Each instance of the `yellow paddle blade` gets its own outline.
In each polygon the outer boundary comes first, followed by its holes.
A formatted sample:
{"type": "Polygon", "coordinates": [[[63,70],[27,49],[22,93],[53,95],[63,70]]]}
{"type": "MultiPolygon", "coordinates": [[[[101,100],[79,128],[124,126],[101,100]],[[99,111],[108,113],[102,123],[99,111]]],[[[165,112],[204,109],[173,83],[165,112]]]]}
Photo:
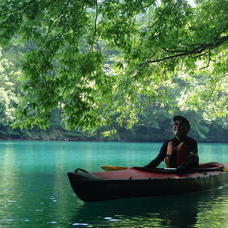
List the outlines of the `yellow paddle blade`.
{"type": "Polygon", "coordinates": [[[112,166],[101,166],[102,169],[106,171],[114,171],[127,169],[128,167],[113,166],[112,166]]]}
{"type": "Polygon", "coordinates": [[[224,172],[228,172],[228,168],[225,168],[224,166],[223,170],[224,172]]]}

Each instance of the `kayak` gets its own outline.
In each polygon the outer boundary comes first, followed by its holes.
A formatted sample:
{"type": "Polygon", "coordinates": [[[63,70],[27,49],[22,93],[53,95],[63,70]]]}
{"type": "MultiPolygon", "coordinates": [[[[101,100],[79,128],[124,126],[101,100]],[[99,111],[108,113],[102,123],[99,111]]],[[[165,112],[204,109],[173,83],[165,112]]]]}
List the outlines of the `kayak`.
{"type": "Polygon", "coordinates": [[[152,196],[176,194],[186,193],[207,190],[228,184],[228,171],[227,173],[228,164],[222,164],[214,162],[200,164],[199,168],[192,169],[182,173],[178,173],[176,169],[171,169],[159,168],[151,169],[143,167],[135,167],[113,171],[91,172],[81,169],[76,169],[75,172],[68,172],[68,177],[71,185],[76,195],[82,200],[86,202],[108,200],[123,198],[142,197],[148,197],[152,196]]]}

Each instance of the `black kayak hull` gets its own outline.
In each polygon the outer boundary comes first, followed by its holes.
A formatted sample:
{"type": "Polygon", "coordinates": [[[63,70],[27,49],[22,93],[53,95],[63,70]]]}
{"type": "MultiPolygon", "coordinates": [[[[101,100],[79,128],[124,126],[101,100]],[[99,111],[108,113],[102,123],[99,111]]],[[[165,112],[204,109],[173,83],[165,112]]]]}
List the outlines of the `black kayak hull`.
{"type": "Polygon", "coordinates": [[[207,190],[221,186],[222,186],[228,183],[228,172],[224,172],[220,171],[197,173],[197,175],[179,175],[181,176],[174,175],[169,177],[161,178],[131,179],[133,178],[125,179],[103,179],[96,176],[90,173],[85,172],[69,172],[68,176],[72,187],[77,196],[82,200],[86,202],[109,200],[122,198],[141,197],[146,197],[162,195],[176,194],[194,192],[207,190]]]}

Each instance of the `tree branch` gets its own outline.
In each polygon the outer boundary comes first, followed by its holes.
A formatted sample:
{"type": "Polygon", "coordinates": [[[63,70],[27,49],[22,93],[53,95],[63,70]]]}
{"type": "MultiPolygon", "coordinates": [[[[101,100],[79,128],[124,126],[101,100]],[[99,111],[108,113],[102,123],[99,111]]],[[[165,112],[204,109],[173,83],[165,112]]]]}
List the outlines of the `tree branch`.
{"type": "Polygon", "coordinates": [[[166,56],[165,57],[152,60],[149,60],[140,64],[139,65],[139,66],[143,66],[147,64],[154,63],[162,62],[167,60],[176,58],[183,57],[191,56],[191,55],[203,53],[204,51],[209,49],[210,50],[219,46],[223,44],[223,43],[228,41],[228,36],[224,36],[219,38],[214,42],[206,44],[197,45],[197,47],[193,48],[190,50],[173,50],[163,49],[166,51],[174,53],[178,53],[177,54],[166,56]]]}

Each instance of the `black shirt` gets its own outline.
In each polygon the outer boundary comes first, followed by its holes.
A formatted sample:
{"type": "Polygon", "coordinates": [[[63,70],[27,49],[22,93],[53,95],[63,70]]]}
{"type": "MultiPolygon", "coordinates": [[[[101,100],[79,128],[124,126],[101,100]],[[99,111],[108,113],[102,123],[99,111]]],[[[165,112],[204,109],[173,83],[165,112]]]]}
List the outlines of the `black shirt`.
{"type": "MultiPolygon", "coordinates": [[[[172,141],[175,148],[176,147],[181,143],[184,142],[184,143],[186,150],[187,156],[186,162],[182,165],[184,165],[187,167],[197,167],[199,164],[198,151],[197,144],[196,140],[193,139],[187,136],[183,140],[179,140],[176,138],[174,138],[170,140],[166,140],[163,144],[157,157],[144,167],[155,168],[165,159],[168,143],[172,141]]],[[[175,157],[174,158],[175,160],[175,157]]]]}

